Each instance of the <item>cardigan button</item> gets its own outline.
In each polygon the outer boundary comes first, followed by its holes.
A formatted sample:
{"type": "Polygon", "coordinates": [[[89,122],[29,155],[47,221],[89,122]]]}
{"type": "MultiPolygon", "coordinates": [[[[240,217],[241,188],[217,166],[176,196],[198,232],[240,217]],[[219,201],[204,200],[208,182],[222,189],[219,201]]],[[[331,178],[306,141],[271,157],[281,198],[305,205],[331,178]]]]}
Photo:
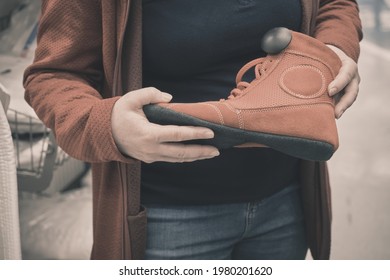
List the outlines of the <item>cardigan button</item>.
{"type": "Polygon", "coordinates": [[[288,47],[292,39],[292,33],[289,29],[282,27],[278,27],[270,30],[264,35],[261,41],[261,48],[268,54],[272,55],[277,54],[281,52],[286,48],[288,47]]]}

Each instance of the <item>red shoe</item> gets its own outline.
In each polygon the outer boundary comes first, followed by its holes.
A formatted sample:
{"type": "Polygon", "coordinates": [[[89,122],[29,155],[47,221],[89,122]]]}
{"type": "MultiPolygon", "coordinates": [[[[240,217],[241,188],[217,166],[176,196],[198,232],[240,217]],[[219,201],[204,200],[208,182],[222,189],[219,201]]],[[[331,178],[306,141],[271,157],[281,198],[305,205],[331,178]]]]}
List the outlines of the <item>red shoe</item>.
{"type": "Polygon", "coordinates": [[[215,135],[214,139],[193,141],[197,143],[212,145],[220,149],[229,148],[237,146],[266,146],[298,158],[320,161],[328,160],[338,148],[338,136],[334,113],[334,101],[328,94],[327,89],[329,84],[336,76],[341,66],[341,62],[336,54],[324,44],[318,40],[303,34],[291,31],[285,28],[274,28],[263,37],[262,47],[269,54],[265,57],[252,60],[238,72],[236,80],[237,86],[226,100],[192,103],[165,103],[144,106],[144,111],[149,121],[160,124],[167,124],[186,125],[207,127],[213,130],[215,135]],[[243,75],[254,66],[256,78],[249,83],[242,81],[243,75]]]}

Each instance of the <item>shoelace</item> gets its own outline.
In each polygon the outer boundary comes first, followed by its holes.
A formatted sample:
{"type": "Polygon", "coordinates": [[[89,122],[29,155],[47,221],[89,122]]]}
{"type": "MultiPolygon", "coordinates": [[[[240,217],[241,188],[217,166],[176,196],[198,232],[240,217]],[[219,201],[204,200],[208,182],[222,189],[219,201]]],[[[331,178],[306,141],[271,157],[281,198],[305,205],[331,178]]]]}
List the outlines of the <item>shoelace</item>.
{"type": "MultiPolygon", "coordinates": [[[[262,75],[266,72],[268,64],[272,63],[272,59],[266,57],[262,57],[251,61],[249,62],[241,68],[237,74],[236,79],[236,88],[233,89],[228,97],[228,99],[232,99],[237,97],[243,94],[244,90],[250,85],[250,82],[242,81],[242,79],[246,72],[253,67],[255,67],[254,72],[255,70],[255,77],[254,81],[260,79],[262,75]]],[[[221,101],[223,100],[222,98],[221,101]]]]}

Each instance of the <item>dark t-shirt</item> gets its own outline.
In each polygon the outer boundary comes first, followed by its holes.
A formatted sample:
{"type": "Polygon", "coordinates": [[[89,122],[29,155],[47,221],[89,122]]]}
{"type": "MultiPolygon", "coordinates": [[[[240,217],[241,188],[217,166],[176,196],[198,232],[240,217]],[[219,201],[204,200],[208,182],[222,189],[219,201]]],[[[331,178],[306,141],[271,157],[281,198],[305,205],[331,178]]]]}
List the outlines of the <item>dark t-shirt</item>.
{"type": "MultiPolygon", "coordinates": [[[[143,87],[152,86],[173,95],[173,102],[183,102],[187,103],[214,100],[227,97],[235,85],[235,77],[239,69],[249,61],[265,55],[260,48],[260,41],[263,34],[273,27],[283,26],[293,30],[299,30],[301,19],[301,6],[299,0],[163,0],[143,0],[143,87]]],[[[215,158],[188,163],[170,163],[160,162],[149,164],[142,164],[141,199],[144,204],[198,204],[244,202],[260,200],[280,190],[297,179],[299,160],[267,148],[234,148],[220,151],[221,155],[215,158]]],[[[251,72],[246,78],[250,81],[254,76],[251,72]]]]}

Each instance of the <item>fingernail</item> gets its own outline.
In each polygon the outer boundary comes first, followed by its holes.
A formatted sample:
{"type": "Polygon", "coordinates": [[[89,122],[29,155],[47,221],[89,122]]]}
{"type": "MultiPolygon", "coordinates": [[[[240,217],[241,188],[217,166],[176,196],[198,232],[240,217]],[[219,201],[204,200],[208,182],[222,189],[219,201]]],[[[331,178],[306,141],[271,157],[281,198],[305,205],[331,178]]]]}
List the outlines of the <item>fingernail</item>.
{"type": "Polygon", "coordinates": [[[214,132],[212,131],[206,131],[205,134],[206,137],[209,138],[214,138],[214,132]]]}
{"type": "Polygon", "coordinates": [[[167,93],[162,92],[164,93],[162,93],[162,98],[167,101],[170,101],[172,99],[172,95],[171,95],[167,93]]]}
{"type": "Polygon", "coordinates": [[[331,96],[337,93],[337,88],[335,87],[331,87],[329,91],[329,95],[331,95],[331,96]]]}
{"type": "Polygon", "coordinates": [[[338,115],[338,119],[341,118],[342,114],[343,116],[344,110],[341,110],[339,114],[338,115]]]}
{"type": "Polygon", "coordinates": [[[213,157],[219,156],[220,154],[218,150],[216,152],[215,150],[212,154],[213,157]]]}

